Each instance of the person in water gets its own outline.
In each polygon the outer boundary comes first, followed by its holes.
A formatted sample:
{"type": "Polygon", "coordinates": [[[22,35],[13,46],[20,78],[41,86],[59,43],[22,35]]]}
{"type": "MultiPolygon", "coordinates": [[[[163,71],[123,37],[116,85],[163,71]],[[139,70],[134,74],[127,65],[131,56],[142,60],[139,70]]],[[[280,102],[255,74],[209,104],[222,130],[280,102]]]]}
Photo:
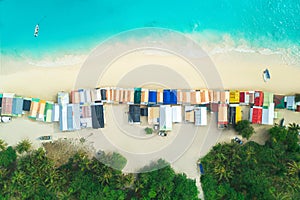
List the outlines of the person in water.
{"type": "Polygon", "coordinates": [[[34,36],[37,37],[38,36],[39,28],[39,24],[37,24],[35,28],[34,36]]]}

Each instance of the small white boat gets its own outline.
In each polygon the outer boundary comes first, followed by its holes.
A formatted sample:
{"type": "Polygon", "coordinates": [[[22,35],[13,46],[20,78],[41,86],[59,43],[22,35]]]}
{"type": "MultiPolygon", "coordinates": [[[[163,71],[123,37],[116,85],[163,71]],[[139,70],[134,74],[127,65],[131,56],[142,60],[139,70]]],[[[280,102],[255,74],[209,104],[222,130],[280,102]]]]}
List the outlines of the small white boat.
{"type": "Polygon", "coordinates": [[[11,117],[3,116],[1,117],[0,118],[0,122],[5,123],[7,123],[11,121],[11,117]]]}
{"type": "Polygon", "coordinates": [[[34,33],[34,37],[37,37],[39,32],[39,25],[38,23],[35,27],[34,33]]]}
{"type": "Polygon", "coordinates": [[[263,76],[265,82],[266,82],[270,80],[270,74],[268,69],[266,69],[265,71],[264,69],[263,76]]]}

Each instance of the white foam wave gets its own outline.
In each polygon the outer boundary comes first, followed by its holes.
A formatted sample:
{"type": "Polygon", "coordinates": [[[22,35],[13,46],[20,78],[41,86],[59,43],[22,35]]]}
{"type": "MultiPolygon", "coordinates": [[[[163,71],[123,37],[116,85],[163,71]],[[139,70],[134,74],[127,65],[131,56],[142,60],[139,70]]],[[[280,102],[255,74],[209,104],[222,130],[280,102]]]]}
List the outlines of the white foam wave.
{"type": "Polygon", "coordinates": [[[211,31],[204,31],[206,32],[186,34],[193,39],[201,45],[203,49],[207,51],[208,55],[212,55],[221,54],[232,52],[247,53],[258,53],[264,55],[277,55],[281,56],[282,62],[288,65],[295,65],[300,66],[300,47],[295,45],[290,45],[285,47],[269,48],[250,45],[250,43],[244,39],[235,40],[228,34],[222,34],[211,31]]]}
{"type": "Polygon", "coordinates": [[[56,57],[45,57],[37,60],[27,59],[25,60],[31,65],[41,67],[52,67],[67,66],[71,66],[81,64],[83,63],[87,56],[88,55],[62,55],[64,56],[56,57]]]}

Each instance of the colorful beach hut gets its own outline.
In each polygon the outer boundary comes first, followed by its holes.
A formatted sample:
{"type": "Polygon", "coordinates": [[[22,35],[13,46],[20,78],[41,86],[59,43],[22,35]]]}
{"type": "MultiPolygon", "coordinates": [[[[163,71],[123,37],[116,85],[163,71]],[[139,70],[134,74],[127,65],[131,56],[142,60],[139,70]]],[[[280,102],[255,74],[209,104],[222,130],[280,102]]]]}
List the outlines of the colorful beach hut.
{"type": "Polygon", "coordinates": [[[12,114],[14,116],[16,116],[20,117],[23,113],[23,98],[19,96],[15,96],[13,99],[12,114]]]}
{"type": "Polygon", "coordinates": [[[164,89],[163,92],[163,104],[166,105],[170,104],[171,94],[170,95],[170,90],[168,89],[164,89]]]}
{"type": "Polygon", "coordinates": [[[3,93],[2,98],[2,106],[1,115],[4,116],[12,116],[13,112],[12,114],[13,108],[13,102],[14,94],[12,93],[3,93]]]}
{"type": "Polygon", "coordinates": [[[91,105],[92,122],[92,126],[94,129],[103,128],[104,128],[105,117],[104,116],[104,111],[103,104],[101,103],[95,103],[91,105]]]}
{"type": "Polygon", "coordinates": [[[134,104],[139,104],[137,105],[141,104],[141,90],[143,89],[139,88],[134,88],[134,104]]]}
{"type": "Polygon", "coordinates": [[[148,93],[149,95],[149,90],[144,88],[143,88],[141,92],[141,104],[143,105],[147,105],[148,103],[149,98],[148,93]]]}
{"type": "Polygon", "coordinates": [[[119,88],[113,87],[112,89],[111,87],[112,93],[112,103],[117,104],[119,104],[120,98],[119,92],[119,88]]]}
{"type": "Polygon", "coordinates": [[[80,95],[78,90],[72,90],[70,96],[71,94],[71,103],[72,103],[76,104],[74,103],[80,103],[80,95]]]}
{"type": "Polygon", "coordinates": [[[181,90],[177,90],[177,104],[182,104],[183,99],[183,95],[181,90]]]}
{"type": "Polygon", "coordinates": [[[275,105],[275,108],[278,109],[284,109],[286,107],[285,102],[285,96],[283,95],[276,95],[275,93],[273,101],[275,105]]]}
{"type": "Polygon", "coordinates": [[[107,89],[106,88],[102,88],[100,89],[101,95],[101,102],[107,102],[107,97],[108,93],[107,95],[107,89]]]}
{"type": "Polygon", "coordinates": [[[194,111],[195,119],[195,125],[198,126],[203,126],[207,125],[207,107],[195,107],[194,111]]]}
{"type": "Polygon", "coordinates": [[[172,122],[174,123],[178,123],[182,122],[182,107],[180,106],[174,106],[170,107],[172,108],[172,122]]]}
{"type": "Polygon", "coordinates": [[[148,124],[151,125],[155,124],[159,124],[159,107],[148,107],[148,124]]]}
{"type": "Polygon", "coordinates": [[[190,105],[191,103],[191,91],[189,90],[182,90],[182,104],[186,105],[190,105]]]}
{"type": "Polygon", "coordinates": [[[58,102],[57,100],[58,104],[63,105],[61,104],[66,104],[70,103],[69,97],[69,93],[65,92],[58,92],[58,102]]]}
{"type": "Polygon", "coordinates": [[[249,92],[247,91],[244,91],[240,92],[240,95],[239,100],[240,104],[244,105],[248,105],[249,103],[249,97],[250,99],[249,92]]]}
{"type": "Polygon", "coordinates": [[[297,102],[296,105],[296,112],[300,112],[300,102],[297,102]]]}
{"type": "Polygon", "coordinates": [[[91,89],[91,101],[93,102],[97,101],[101,101],[101,95],[100,88],[93,88],[95,89],[91,89]]]}
{"type": "Polygon", "coordinates": [[[255,91],[249,91],[249,104],[254,104],[255,100],[254,102],[255,98],[255,91]]]}
{"type": "Polygon", "coordinates": [[[172,109],[170,105],[161,105],[160,108],[160,114],[159,123],[160,131],[171,131],[172,129],[172,109]]]}
{"type": "Polygon", "coordinates": [[[190,106],[188,105],[184,107],[185,113],[185,122],[194,123],[195,121],[194,106],[190,106]]]}
{"type": "Polygon", "coordinates": [[[83,105],[86,101],[85,96],[85,90],[83,89],[78,89],[80,99],[79,104],[83,105]]]}
{"type": "Polygon", "coordinates": [[[236,90],[231,90],[230,92],[230,96],[229,103],[232,104],[236,104],[240,103],[240,92],[236,90]]]}
{"type": "Polygon", "coordinates": [[[221,98],[220,100],[221,91],[214,90],[213,93],[213,99],[212,103],[220,103],[221,98]]]}
{"type": "Polygon", "coordinates": [[[45,114],[44,112],[45,117],[44,121],[47,122],[52,122],[53,106],[53,102],[51,102],[47,101],[45,107],[45,114]]]}
{"type": "Polygon", "coordinates": [[[92,128],[92,119],[91,106],[89,105],[81,105],[80,108],[80,127],[83,128],[92,128]]]}
{"type": "Polygon", "coordinates": [[[197,103],[197,99],[196,101],[197,97],[197,91],[195,90],[191,90],[190,93],[190,104],[192,105],[196,105],[197,103]]]}
{"type": "Polygon", "coordinates": [[[274,94],[269,92],[264,92],[264,94],[263,107],[265,108],[269,107],[270,103],[273,103],[274,101],[274,94]]]}
{"type": "Polygon", "coordinates": [[[255,91],[254,96],[254,106],[263,106],[264,98],[264,93],[261,91],[255,91]]]}
{"type": "Polygon", "coordinates": [[[23,109],[22,107],[23,111],[29,112],[30,111],[31,103],[31,98],[24,98],[23,101],[23,109]]]}
{"type": "Polygon", "coordinates": [[[208,90],[209,99],[209,103],[213,103],[214,93],[214,91],[212,90],[208,90]]]}
{"type": "Polygon", "coordinates": [[[134,94],[135,92],[133,88],[132,88],[128,90],[129,102],[127,103],[131,105],[134,104],[134,94]]]}
{"type": "Polygon", "coordinates": [[[2,101],[3,94],[1,92],[0,94],[0,115],[1,115],[2,101]]]}
{"type": "Polygon", "coordinates": [[[125,92],[124,94],[125,90],[123,88],[119,88],[119,103],[122,104],[124,103],[124,98],[125,92]]]}
{"type": "Polygon", "coordinates": [[[131,124],[140,124],[140,113],[141,113],[140,109],[140,105],[129,105],[129,109],[128,122],[131,124]]]}
{"type": "Polygon", "coordinates": [[[289,110],[295,110],[296,108],[295,100],[295,96],[286,96],[286,108],[289,110]]]}
{"type": "Polygon", "coordinates": [[[68,107],[67,105],[69,104],[59,104],[59,121],[60,131],[67,131],[68,129],[68,107]]]}
{"type": "Polygon", "coordinates": [[[92,99],[91,94],[92,90],[90,89],[85,89],[84,92],[85,99],[85,103],[89,104],[92,103],[92,99]]]}
{"type": "Polygon", "coordinates": [[[240,121],[242,120],[242,111],[241,107],[237,104],[230,104],[229,109],[229,123],[234,125],[240,121]]]}
{"type": "Polygon", "coordinates": [[[261,124],[262,122],[262,107],[253,106],[250,110],[250,117],[249,121],[254,124],[261,124]]]}
{"type": "Polygon", "coordinates": [[[36,120],[40,121],[44,121],[45,117],[45,111],[46,101],[44,100],[40,100],[38,109],[37,113],[36,120]]]}
{"type": "Polygon", "coordinates": [[[113,103],[113,96],[114,92],[113,88],[109,87],[107,88],[106,89],[106,103],[113,103]]]}
{"type": "Polygon", "coordinates": [[[60,107],[56,102],[54,105],[53,103],[52,112],[52,122],[59,122],[60,111],[60,107]]]}
{"type": "Polygon", "coordinates": [[[224,103],[222,103],[218,105],[218,128],[223,128],[227,127],[228,123],[228,105],[224,103]]]}
{"type": "Polygon", "coordinates": [[[157,104],[157,91],[155,90],[149,90],[149,95],[147,96],[149,96],[148,100],[148,104],[153,105],[157,104]]]}
{"type": "Polygon", "coordinates": [[[163,104],[163,89],[158,89],[157,92],[157,104],[163,104]]]}
{"type": "Polygon", "coordinates": [[[36,119],[39,107],[39,103],[40,99],[36,98],[32,98],[30,110],[29,115],[28,117],[32,119],[36,119]]]}
{"type": "Polygon", "coordinates": [[[131,93],[130,95],[130,90],[126,89],[124,89],[123,92],[123,102],[124,104],[128,104],[129,101],[130,103],[131,96],[130,98],[131,93]]]}
{"type": "Polygon", "coordinates": [[[63,131],[68,131],[79,130],[80,128],[80,104],[63,104],[61,105],[60,106],[60,118],[59,116],[60,122],[60,130],[63,131]]]}
{"type": "Polygon", "coordinates": [[[271,103],[270,103],[268,107],[264,107],[262,111],[262,124],[269,125],[273,125],[274,123],[274,108],[275,106],[273,102],[271,103]]]}
{"type": "Polygon", "coordinates": [[[80,104],[71,104],[72,106],[72,116],[73,126],[73,130],[77,130],[81,129],[80,120],[80,104]]]}
{"type": "Polygon", "coordinates": [[[225,91],[221,91],[220,94],[220,103],[224,103],[229,104],[230,94],[230,92],[226,90],[225,91]]]}
{"type": "Polygon", "coordinates": [[[173,105],[177,104],[177,90],[176,89],[172,89],[171,91],[170,89],[170,104],[174,104],[173,105]]]}
{"type": "Polygon", "coordinates": [[[210,102],[210,98],[209,91],[207,90],[203,90],[199,91],[201,92],[201,104],[209,104],[210,102]]]}

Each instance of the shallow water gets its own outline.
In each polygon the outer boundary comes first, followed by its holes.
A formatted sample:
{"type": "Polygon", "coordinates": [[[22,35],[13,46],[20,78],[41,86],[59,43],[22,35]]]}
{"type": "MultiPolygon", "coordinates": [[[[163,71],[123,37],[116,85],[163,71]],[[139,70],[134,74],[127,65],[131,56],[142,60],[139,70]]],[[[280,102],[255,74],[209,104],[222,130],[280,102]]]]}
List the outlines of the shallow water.
{"type": "Polygon", "coordinates": [[[106,38],[110,37],[120,32],[136,28],[149,27],[157,27],[168,28],[188,34],[192,34],[199,38],[215,43],[224,42],[224,35],[229,36],[233,42],[229,45],[239,46],[241,42],[246,44],[248,48],[270,49],[274,51],[283,50],[289,52],[291,56],[299,56],[300,36],[300,1],[294,0],[229,0],[213,0],[209,1],[193,0],[186,1],[156,0],[134,0],[130,1],[118,0],[68,0],[64,1],[56,0],[47,1],[31,0],[26,1],[12,0],[0,0],[1,18],[0,24],[1,36],[1,54],[10,55],[16,57],[29,57],[38,58],[45,55],[70,54],[75,54],[89,51],[106,38]],[[40,24],[40,31],[37,39],[33,35],[35,24],[40,24]]]}

